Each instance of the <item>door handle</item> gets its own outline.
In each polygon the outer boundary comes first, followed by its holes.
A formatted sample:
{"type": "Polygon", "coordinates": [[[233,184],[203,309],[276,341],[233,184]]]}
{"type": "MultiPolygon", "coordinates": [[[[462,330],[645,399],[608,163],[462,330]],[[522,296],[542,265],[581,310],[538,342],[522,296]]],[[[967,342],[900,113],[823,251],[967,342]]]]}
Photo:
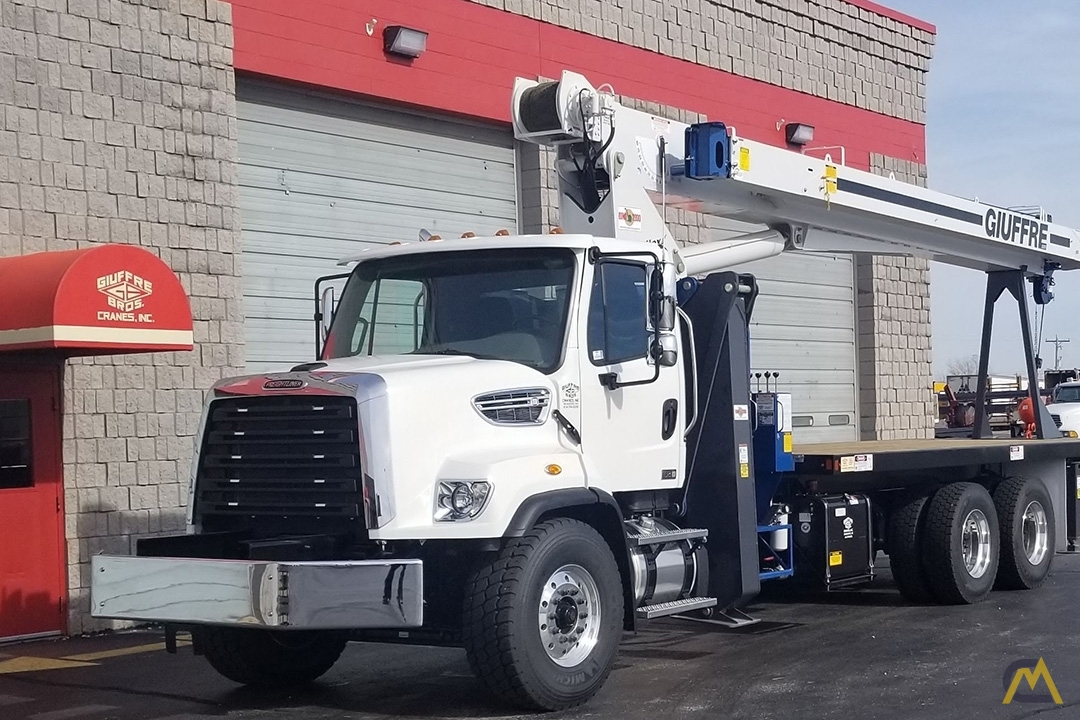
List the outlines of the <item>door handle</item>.
{"type": "Polygon", "coordinates": [[[678,404],[676,399],[668,399],[663,403],[662,422],[662,439],[666,441],[671,438],[675,431],[677,422],[678,410],[677,411],[678,404]]]}

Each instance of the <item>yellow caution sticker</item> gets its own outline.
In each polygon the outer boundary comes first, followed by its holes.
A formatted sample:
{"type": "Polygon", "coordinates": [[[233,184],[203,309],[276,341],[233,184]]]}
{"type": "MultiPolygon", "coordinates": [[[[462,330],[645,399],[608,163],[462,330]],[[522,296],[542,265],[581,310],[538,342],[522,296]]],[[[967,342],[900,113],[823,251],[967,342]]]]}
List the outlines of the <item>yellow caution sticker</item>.
{"type": "Polygon", "coordinates": [[[831,551],[829,557],[829,566],[831,567],[838,566],[843,564],[843,557],[841,551],[831,551]]]}
{"type": "Polygon", "coordinates": [[[750,171],[750,147],[740,147],[739,154],[739,167],[741,171],[748,172],[750,171]]]}
{"type": "Polygon", "coordinates": [[[824,177],[825,183],[825,190],[827,196],[837,192],[837,170],[836,166],[827,164],[825,167],[825,173],[824,177]]]}
{"type": "Polygon", "coordinates": [[[791,453],[793,450],[792,433],[783,433],[783,451],[786,453],[791,453]]]}
{"type": "Polygon", "coordinates": [[[740,478],[749,478],[749,463],[740,463],[740,478]]]}

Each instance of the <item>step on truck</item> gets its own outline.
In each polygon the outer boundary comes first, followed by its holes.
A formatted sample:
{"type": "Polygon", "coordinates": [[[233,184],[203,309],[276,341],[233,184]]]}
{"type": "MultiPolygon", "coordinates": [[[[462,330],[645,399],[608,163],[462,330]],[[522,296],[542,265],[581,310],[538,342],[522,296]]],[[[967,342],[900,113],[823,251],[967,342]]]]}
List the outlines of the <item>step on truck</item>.
{"type": "Polygon", "coordinates": [[[915,254],[988,272],[980,375],[986,377],[993,309],[1004,292],[1017,302],[1034,381],[1027,299],[1048,303],[1053,272],[1080,267],[1080,233],[1037,218],[935,192],[745,138],[719,122],[684,125],[630,109],[569,71],[554,83],[517,79],[511,101],[516,138],[554,149],[562,231],[542,235],[440,238],[424,231],[417,242],[387,242],[345,259],[344,290],[315,287],[317,359],[283,372],[225,379],[210,389],[196,441],[185,535],[139,538],[135,555],[92,558],[92,615],[164,626],[170,648],[182,630],[218,672],[239,683],[274,686],[311,682],[332,667],[349,640],[462,646],[477,677],[497,696],[523,708],[558,710],[584,703],[605,684],[624,633],[665,615],[737,626],[753,622],[746,605],[770,581],[817,592],[862,586],[873,578],[878,554],[887,553],[899,592],[915,603],[976,603],[993,590],[1033,589],[1045,579],[1056,550],[1064,548],[1066,485],[1080,442],[1060,435],[1031,383],[1037,439],[994,439],[977,416],[972,439],[793,445],[792,400],[777,377],[767,391],[751,386],[748,327],[759,288],[753,275],[730,268],[785,252],[915,254]],[[664,224],[665,208],[680,208],[753,222],[758,230],[730,239],[678,248],[664,224]]]}

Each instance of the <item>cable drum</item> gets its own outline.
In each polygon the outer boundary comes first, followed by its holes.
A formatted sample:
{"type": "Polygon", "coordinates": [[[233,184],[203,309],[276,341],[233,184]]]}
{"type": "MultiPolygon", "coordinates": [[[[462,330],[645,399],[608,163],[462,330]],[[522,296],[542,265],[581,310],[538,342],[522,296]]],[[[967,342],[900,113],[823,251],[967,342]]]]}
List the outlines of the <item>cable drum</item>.
{"type": "Polygon", "coordinates": [[[562,120],[560,110],[558,106],[559,82],[549,82],[540,84],[524,91],[519,100],[518,115],[521,124],[528,133],[542,132],[548,132],[562,129],[562,120]]]}

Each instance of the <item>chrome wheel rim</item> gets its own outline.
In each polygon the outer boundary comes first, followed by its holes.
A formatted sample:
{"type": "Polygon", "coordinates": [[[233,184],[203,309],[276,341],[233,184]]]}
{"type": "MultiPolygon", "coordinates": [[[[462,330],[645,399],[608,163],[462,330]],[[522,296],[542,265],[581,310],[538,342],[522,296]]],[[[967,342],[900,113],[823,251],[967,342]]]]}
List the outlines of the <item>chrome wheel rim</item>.
{"type": "Polygon", "coordinates": [[[1048,553],[1049,541],[1049,533],[1047,515],[1041,503],[1037,501],[1031,501],[1023,512],[1021,532],[1025,555],[1031,564],[1037,566],[1042,562],[1048,553]]]}
{"type": "Polygon", "coordinates": [[[989,568],[991,556],[991,538],[990,525],[986,515],[979,509],[972,509],[964,519],[962,534],[962,555],[966,570],[970,576],[977,579],[985,575],[989,568]]]}
{"type": "Polygon", "coordinates": [[[542,590],[538,610],[538,631],[543,646],[549,658],[561,667],[574,667],[587,659],[599,641],[602,611],[598,586],[592,575],[580,565],[569,564],[561,567],[548,578],[542,590]]]}

